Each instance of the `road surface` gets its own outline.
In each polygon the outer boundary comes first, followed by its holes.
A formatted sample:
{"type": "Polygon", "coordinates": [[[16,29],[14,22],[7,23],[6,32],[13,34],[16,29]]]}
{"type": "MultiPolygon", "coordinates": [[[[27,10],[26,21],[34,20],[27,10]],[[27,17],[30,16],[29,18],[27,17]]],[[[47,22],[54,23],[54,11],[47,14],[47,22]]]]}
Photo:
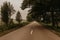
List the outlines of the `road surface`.
{"type": "Polygon", "coordinates": [[[60,40],[60,37],[59,37],[53,33],[49,31],[49,30],[45,28],[40,24],[36,22],[33,22],[29,24],[28,25],[21,28],[10,33],[1,37],[0,36],[0,40],[60,40]]]}

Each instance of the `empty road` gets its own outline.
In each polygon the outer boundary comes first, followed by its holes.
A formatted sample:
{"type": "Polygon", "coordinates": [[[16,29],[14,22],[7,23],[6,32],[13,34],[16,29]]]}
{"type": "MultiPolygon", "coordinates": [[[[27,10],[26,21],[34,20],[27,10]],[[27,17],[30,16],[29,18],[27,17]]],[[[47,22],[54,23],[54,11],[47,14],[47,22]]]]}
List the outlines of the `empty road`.
{"type": "Polygon", "coordinates": [[[0,36],[0,40],[60,40],[60,37],[59,37],[53,33],[51,32],[47,29],[43,27],[44,26],[40,24],[34,21],[35,22],[33,22],[29,24],[28,25],[16,30],[5,35],[1,37],[0,36]]]}

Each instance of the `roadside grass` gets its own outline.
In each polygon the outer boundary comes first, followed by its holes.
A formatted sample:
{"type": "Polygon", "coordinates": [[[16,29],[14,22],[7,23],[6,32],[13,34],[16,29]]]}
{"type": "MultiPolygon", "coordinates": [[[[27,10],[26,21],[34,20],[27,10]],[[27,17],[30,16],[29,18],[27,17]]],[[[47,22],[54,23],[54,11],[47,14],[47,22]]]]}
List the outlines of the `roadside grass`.
{"type": "Polygon", "coordinates": [[[30,23],[28,22],[22,22],[19,24],[9,24],[8,26],[6,25],[1,25],[0,28],[0,37],[5,35],[9,33],[22,27],[30,23]]]}
{"type": "Polygon", "coordinates": [[[0,37],[14,30],[18,28],[17,25],[18,24],[14,24],[12,25],[7,26],[5,25],[0,26],[0,37]]]}

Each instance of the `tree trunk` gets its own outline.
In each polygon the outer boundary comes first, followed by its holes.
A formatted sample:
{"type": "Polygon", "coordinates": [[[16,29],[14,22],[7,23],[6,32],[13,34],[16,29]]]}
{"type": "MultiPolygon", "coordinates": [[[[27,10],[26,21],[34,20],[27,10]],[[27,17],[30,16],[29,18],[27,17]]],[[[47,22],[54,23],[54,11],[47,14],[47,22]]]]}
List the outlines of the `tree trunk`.
{"type": "Polygon", "coordinates": [[[54,11],[51,11],[51,12],[52,24],[53,28],[55,25],[54,15],[54,11]]]}

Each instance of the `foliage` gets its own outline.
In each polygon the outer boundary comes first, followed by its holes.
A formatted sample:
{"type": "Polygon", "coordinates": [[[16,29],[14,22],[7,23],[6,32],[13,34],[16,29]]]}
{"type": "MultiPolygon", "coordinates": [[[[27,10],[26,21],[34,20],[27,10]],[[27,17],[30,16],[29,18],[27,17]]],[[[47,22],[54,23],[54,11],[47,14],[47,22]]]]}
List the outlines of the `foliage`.
{"type": "MultiPolygon", "coordinates": [[[[60,2],[59,2],[60,0],[24,0],[22,4],[22,7],[21,7],[24,10],[25,8],[31,7],[31,10],[29,11],[29,14],[33,15],[31,16],[34,20],[38,21],[41,20],[42,17],[44,19],[43,22],[48,20],[49,21],[48,19],[50,18],[50,22],[52,22],[52,25],[55,26],[55,23],[57,26],[58,22],[57,21],[59,21],[57,20],[57,16],[53,13],[56,12],[57,15],[57,11],[60,11],[60,6],[59,6],[60,5],[60,2]],[[47,15],[47,12],[50,12],[50,17],[47,15]],[[55,16],[56,16],[56,17],[55,16]],[[56,20],[55,20],[56,19],[56,20]]],[[[48,13],[49,14],[49,13],[48,13]]]]}
{"type": "Polygon", "coordinates": [[[6,26],[7,25],[3,25],[1,26],[0,27],[0,32],[5,32],[3,31],[9,30],[16,27],[16,25],[12,25],[6,26]]]}
{"type": "Polygon", "coordinates": [[[0,28],[0,36],[1,34],[2,33],[3,33],[10,30],[12,31],[12,29],[17,29],[22,27],[30,23],[28,22],[24,22],[26,21],[22,22],[19,24],[9,24],[9,26],[5,25],[1,25],[0,28]]]}
{"type": "Polygon", "coordinates": [[[21,16],[20,12],[18,11],[16,15],[16,21],[18,21],[20,23],[22,19],[21,16]]]}
{"type": "Polygon", "coordinates": [[[1,5],[1,11],[2,21],[6,23],[7,25],[8,23],[12,12],[16,10],[13,9],[13,6],[9,3],[11,2],[5,2],[4,2],[2,7],[1,5]]]}
{"type": "Polygon", "coordinates": [[[34,21],[31,14],[28,14],[27,17],[27,21],[32,22],[30,21],[34,21]]]}
{"type": "Polygon", "coordinates": [[[30,23],[28,21],[24,21],[19,24],[24,26],[30,23]]]}

